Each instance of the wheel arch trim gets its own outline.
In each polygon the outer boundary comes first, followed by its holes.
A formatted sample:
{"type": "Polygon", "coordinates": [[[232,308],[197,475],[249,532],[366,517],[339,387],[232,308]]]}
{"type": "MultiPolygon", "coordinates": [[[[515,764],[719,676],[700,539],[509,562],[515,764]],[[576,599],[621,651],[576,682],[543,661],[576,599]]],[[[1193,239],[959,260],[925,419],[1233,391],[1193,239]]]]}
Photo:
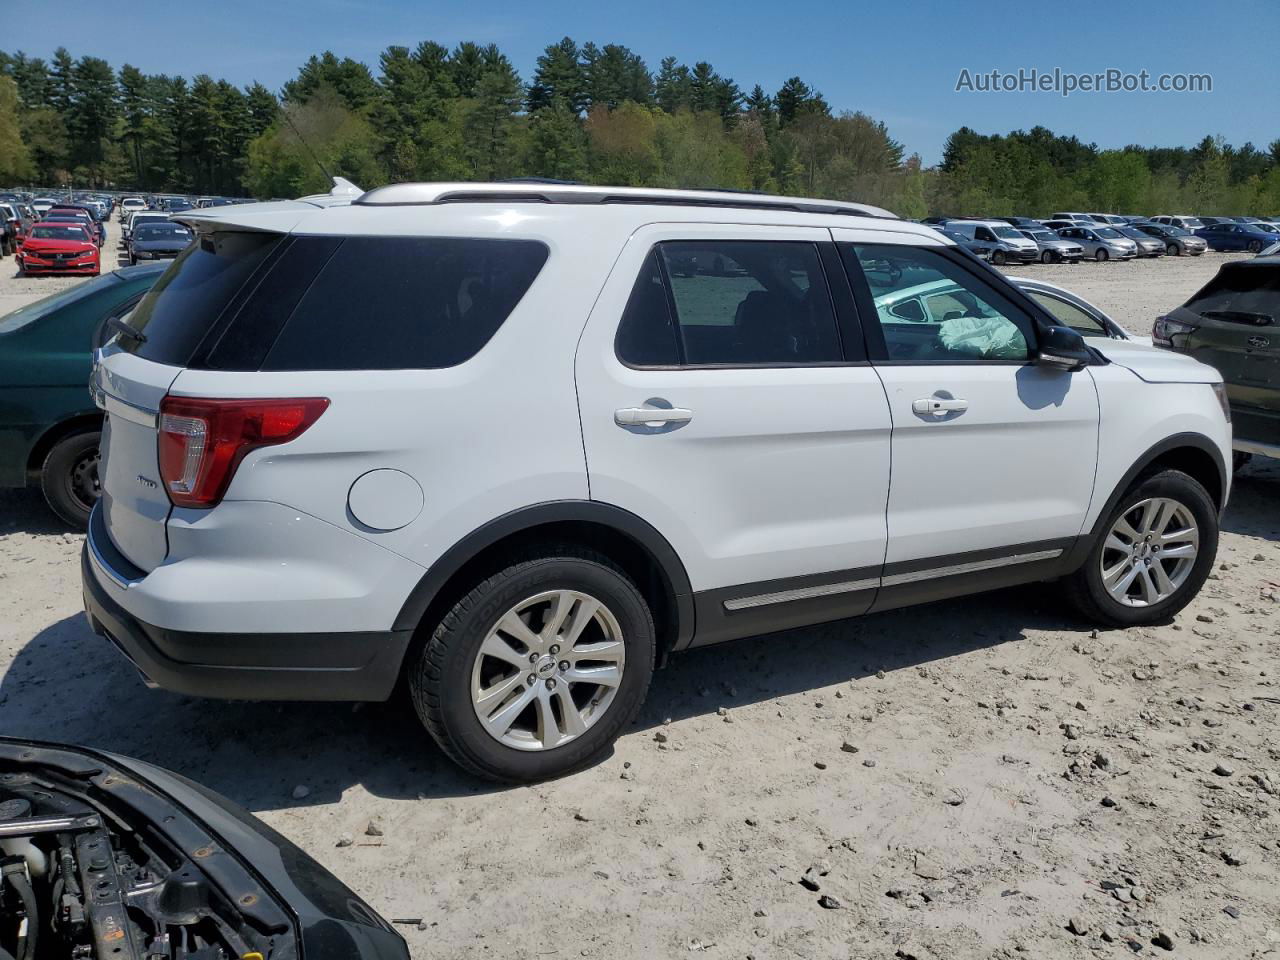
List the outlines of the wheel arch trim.
{"type": "Polygon", "coordinates": [[[662,574],[674,600],[675,634],[670,649],[677,650],[687,647],[694,633],[694,609],[692,588],[683,563],[667,539],[649,523],[630,511],[603,502],[584,500],[561,500],[526,506],[498,517],[477,528],[450,547],[428,569],[405,601],[393,624],[394,630],[415,629],[438,594],[466,564],[500,541],[534,528],[554,523],[579,522],[603,526],[629,539],[648,554],[662,574]]]}
{"type": "Polygon", "coordinates": [[[1226,507],[1226,493],[1229,489],[1230,474],[1220,451],[1213,441],[1203,434],[1191,432],[1184,432],[1168,436],[1152,446],[1136,459],[1112,490],[1090,529],[1078,538],[1070,559],[1069,569],[1075,569],[1083,564],[1098,537],[1102,535],[1105,523],[1120,500],[1141,474],[1164,455],[1179,449],[1191,448],[1208,455],[1217,469],[1219,495],[1215,498],[1213,491],[1207,491],[1214,500],[1220,515],[1226,507]]]}

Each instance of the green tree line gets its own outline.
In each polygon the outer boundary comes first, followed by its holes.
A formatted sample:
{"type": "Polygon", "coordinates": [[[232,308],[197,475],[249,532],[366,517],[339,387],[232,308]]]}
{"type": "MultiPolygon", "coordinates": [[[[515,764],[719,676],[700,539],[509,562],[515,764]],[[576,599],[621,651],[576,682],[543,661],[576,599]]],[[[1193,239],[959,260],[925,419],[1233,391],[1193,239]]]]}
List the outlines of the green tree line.
{"type": "Polygon", "coordinates": [[[1207,136],[1195,147],[1130,147],[1110,151],[1041,128],[988,137],[962,126],[949,137],[941,164],[926,169],[880,122],[862,112],[834,112],[821,93],[796,76],[775,91],[745,89],[704,61],[688,65],[668,56],[653,70],[627,46],[576,42],[567,37],[545,48],[527,83],[497,46],[464,42],[451,49],[434,42],[386,48],[376,67],[328,52],[310,58],[277,95],[257,82],[244,89],[203,74],[190,79],[153,73],[58,49],[51,60],[0,52],[0,181],[284,198],[328,189],[327,174],[344,176],[365,187],[406,180],[489,180],[528,176],[640,186],[733,188],[862,201],[887,207],[902,216],[1045,214],[1064,208],[1129,212],[1280,213],[1280,139],[1264,150],[1207,136]]]}

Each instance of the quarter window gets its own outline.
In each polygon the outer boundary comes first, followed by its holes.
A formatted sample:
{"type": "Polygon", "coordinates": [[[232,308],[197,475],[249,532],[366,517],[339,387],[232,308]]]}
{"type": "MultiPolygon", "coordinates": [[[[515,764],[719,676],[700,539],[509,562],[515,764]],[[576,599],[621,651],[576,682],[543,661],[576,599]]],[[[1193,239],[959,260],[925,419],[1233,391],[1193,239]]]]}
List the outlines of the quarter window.
{"type": "Polygon", "coordinates": [[[842,251],[851,270],[860,269],[867,282],[889,361],[914,364],[935,363],[1024,362],[1030,359],[1030,344],[1034,342],[1031,319],[1000,292],[936,251],[921,247],[890,245],[842,245],[842,251]]]}
{"type": "Polygon", "coordinates": [[[616,346],[620,360],[636,366],[673,365],[759,365],[839,362],[843,360],[834,311],[815,244],[800,242],[744,241],[675,241],[659,244],[646,260],[620,325],[616,346]]]}

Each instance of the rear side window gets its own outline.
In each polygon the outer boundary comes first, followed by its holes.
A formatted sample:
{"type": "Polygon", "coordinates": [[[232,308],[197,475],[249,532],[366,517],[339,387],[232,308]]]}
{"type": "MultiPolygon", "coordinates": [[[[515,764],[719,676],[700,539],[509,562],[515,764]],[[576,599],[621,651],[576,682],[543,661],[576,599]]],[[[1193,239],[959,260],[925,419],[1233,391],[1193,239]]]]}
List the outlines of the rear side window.
{"type": "Polygon", "coordinates": [[[143,336],[139,338],[119,337],[119,347],[160,364],[186,366],[196,348],[249,277],[283,239],[280,234],[249,232],[221,232],[204,236],[180,254],[139,304],[128,323],[143,336]]]}
{"type": "Polygon", "coordinates": [[[673,241],[659,244],[646,260],[620,324],[616,347],[620,360],[633,366],[805,364],[839,362],[843,359],[834,310],[816,245],[804,242],[770,241],[673,241]]]}
{"type": "MultiPolygon", "coordinates": [[[[530,287],[548,257],[547,246],[535,241],[498,239],[357,237],[344,239],[293,311],[262,363],[263,370],[402,369],[432,369],[452,366],[470,359],[490,340],[530,287]]],[[[255,296],[271,296],[272,277],[268,278],[255,296]]]]}

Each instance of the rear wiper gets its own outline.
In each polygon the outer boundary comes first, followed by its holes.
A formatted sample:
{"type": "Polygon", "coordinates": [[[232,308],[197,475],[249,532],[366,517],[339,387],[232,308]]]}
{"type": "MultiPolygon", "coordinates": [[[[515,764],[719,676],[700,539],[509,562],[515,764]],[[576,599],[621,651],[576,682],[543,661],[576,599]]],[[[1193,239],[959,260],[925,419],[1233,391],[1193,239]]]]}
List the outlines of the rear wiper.
{"type": "Polygon", "coordinates": [[[142,333],[127,323],[121,318],[112,316],[108,318],[106,322],[108,327],[125,337],[131,339],[140,344],[147,341],[146,335],[142,333]]]}
{"type": "Polygon", "coordinates": [[[1272,325],[1274,321],[1273,316],[1265,314],[1254,312],[1223,310],[1215,310],[1211,311],[1203,311],[1201,315],[1208,318],[1218,319],[1227,322],[1241,323],[1258,326],[1272,325]]]}

